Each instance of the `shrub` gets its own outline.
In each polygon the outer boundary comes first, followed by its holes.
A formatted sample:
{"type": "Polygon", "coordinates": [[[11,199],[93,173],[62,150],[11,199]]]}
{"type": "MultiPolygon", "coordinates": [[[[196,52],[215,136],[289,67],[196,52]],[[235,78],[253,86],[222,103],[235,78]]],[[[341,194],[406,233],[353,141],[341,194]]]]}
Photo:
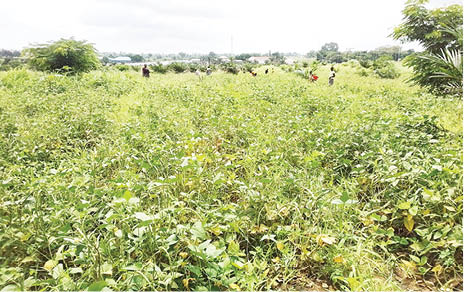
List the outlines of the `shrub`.
{"type": "Polygon", "coordinates": [[[21,60],[14,59],[10,57],[6,57],[3,61],[0,61],[0,71],[6,71],[17,68],[23,66],[23,62],[19,61],[21,60]]]}
{"type": "Polygon", "coordinates": [[[96,51],[92,44],[86,43],[86,41],[79,41],[72,39],[60,39],[60,40],[46,44],[41,44],[25,49],[23,52],[25,56],[29,57],[29,65],[36,70],[45,71],[53,71],[73,73],[86,72],[98,68],[101,64],[97,56],[96,51]]]}
{"type": "Polygon", "coordinates": [[[242,68],[242,72],[247,73],[245,72],[250,72],[254,70],[254,64],[249,63],[245,63],[242,68]]]}
{"type": "Polygon", "coordinates": [[[224,63],[226,64],[222,64],[221,69],[228,73],[237,74],[238,74],[240,70],[238,66],[236,64],[232,63],[224,63]]]}
{"type": "Polygon", "coordinates": [[[359,60],[359,64],[364,68],[368,68],[372,67],[373,63],[372,61],[366,58],[363,58],[359,60]]]}
{"type": "Polygon", "coordinates": [[[194,63],[190,63],[189,65],[188,63],[188,68],[189,72],[194,72],[198,69],[199,69],[200,66],[199,65],[194,63]]]}
{"type": "Polygon", "coordinates": [[[130,70],[130,66],[123,64],[118,64],[114,65],[114,68],[120,71],[128,71],[130,70]]]}
{"type": "Polygon", "coordinates": [[[367,77],[369,75],[369,71],[368,70],[364,68],[360,68],[360,69],[355,72],[360,76],[365,77],[367,77]]]}
{"type": "Polygon", "coordinates": [[[167,69],[176,73],[181,73],[185,72],[188,68],[186,64],[178,62],[176,62],[169,64],[167,67],[167,69]]]}
{"type": "Polygon", "coordinates": [[[151,71],[159,73],[164,74],[168,71],[167,67],[161,64],[162,63],[156,63],[158,64],[151,65],[148,67],[152,70],[151,71]]]}
{"type": "Polygon", "coordinates": [[[394,64],[388,57],[380,57],[373,63],[373,67],[375,74],[381,78],[393,79],[399,77],[399,73],[394,64]]]}

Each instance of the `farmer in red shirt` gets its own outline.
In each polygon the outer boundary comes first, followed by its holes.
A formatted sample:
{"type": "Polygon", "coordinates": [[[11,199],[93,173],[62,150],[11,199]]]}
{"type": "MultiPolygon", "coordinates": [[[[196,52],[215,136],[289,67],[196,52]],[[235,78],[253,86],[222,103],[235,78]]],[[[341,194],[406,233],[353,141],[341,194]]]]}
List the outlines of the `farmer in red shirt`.
{"type": "Polygon", "coordinates": [[[317,80],[319,77],[313,74],[312,71],[310,71],[309,78],[310,81],[313,82],[317,81],[317,80]]]}

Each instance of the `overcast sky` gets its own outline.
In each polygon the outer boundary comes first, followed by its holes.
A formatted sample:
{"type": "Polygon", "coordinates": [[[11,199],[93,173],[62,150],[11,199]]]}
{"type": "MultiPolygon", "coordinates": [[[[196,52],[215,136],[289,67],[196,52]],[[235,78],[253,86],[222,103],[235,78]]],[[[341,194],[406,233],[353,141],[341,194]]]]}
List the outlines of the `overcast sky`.
{"type": "MultiPolygon", "coordinates": [[[[17,0],[13,1],[2,1],[0,5],[0,48],[13,49],[21,49],[35,43],[42,43],[63,38],[73,37],[78,40],[86,40],[94,44],[99,51],[107,52],[158,53],[207,53],[211,51],[218,53],[266,52],[271,51],[306,53],[311,50],[318,50],[326,42],[337,42],[341,50],[371,50],[380,46],[401,44],[388,37],[394,27],[401,22],[405,0],[287,0],[283,1],[259,0],[131,0],[17,0]]],[[[434,7],[444,6],[462,1],[444,0],[431,0],[430,5],[434,7]]],[[[415,44],[404,44],[402,48],[420,48],[415,44]]]]}

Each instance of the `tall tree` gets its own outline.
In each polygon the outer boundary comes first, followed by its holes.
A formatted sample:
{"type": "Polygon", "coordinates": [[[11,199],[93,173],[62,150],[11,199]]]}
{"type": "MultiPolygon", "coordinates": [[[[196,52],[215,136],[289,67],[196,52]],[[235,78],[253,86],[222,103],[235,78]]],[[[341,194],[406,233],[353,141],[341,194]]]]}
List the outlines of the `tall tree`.
{"type": "Polygon", "coordinates": [[[424,52],[410,55],[405,60],[407,65],[413,68],[414,74],[411,81],[429,89],[431,92],[442,93],[462,94],[462,53],[463,49],[462,34],[463,16],[462,5],[455,4],[446,7],[429,10],[424,6],[429,0],[409,0],[403,11],[403,21],[399,26],[395,28],[392,34],[393,38],[404,42],[417,41],[425,48],[424,52]]]}
{"type": "Polygon", "coordinates": [[[24,55],[29,58],[29,64],[35,69],[43,71],[55,71],[75,73],[90,71],[97,68],[100,64],[95,49],[92,44],[90,44],[84,41],[79,41],[72,39],[63,39],[47,44],[40,44],[23,50],[24,55]]]}
{"type": "Polygon", "coordinates": [[[324,44],[321,48],[321,51],[334,52],[338,52],[339,47],[337,43],[333,42],[332,42],[324,44]]]}

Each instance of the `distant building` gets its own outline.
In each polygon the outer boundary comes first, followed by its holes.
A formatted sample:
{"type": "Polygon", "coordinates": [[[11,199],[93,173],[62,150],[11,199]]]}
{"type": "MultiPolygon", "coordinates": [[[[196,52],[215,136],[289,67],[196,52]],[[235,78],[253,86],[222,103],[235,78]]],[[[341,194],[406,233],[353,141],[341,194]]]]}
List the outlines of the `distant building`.
{"type": "Polygon", "coordinates": [[[130,63],[132,61],[130,57],[122,56],[118,56],[120,57],[113,58],[109,58],[109,61],[113,63],[130,63]]]}
{"type": "Polygon", "coordinates": [[[255,56],[257,57],[252,57],[248,58],[248,61],[254,63],[262,64],[266,64],[266,63],[270,62],[270,57],[264,56],[255,56]]]}
{"type": "Polygon", "coordinates": [[[230,61],[229,57],[225,56],[219,56],[218,58],[220,62],[225,63],[229,62],[230,61]]]}

